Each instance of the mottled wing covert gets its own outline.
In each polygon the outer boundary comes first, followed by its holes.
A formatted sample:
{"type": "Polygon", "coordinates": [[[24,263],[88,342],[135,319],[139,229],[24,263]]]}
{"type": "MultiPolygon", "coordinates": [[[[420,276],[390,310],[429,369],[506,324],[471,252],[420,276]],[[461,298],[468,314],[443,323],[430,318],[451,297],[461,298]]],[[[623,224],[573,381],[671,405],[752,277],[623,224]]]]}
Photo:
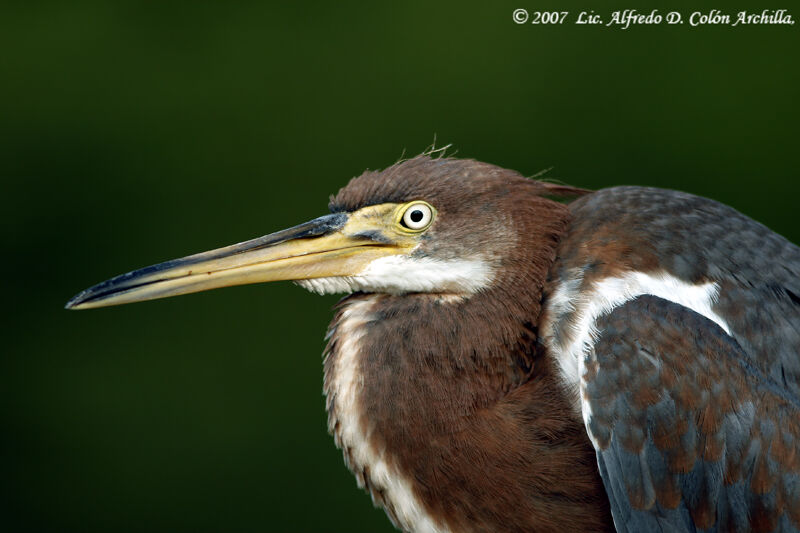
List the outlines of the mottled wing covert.
{"type": "Polygon", "coordinates": [[[776,382],[749,364],[738,343],[714,322],[682,306],[651,296],[640,296],[597,320],[598,339],[586,356],[581,388],[584,418],[597,453],[599,467],[608,495],[618,531],[800,531],[800,403],[783,383],[776,382]]]}

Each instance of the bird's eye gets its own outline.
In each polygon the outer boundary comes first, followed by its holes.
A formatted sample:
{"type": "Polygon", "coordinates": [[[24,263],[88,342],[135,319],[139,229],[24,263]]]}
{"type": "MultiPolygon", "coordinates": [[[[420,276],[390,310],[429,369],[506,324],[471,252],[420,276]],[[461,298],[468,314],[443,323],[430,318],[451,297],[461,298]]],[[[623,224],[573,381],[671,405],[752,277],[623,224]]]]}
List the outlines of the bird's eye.
{"type": "Polygon", "coordinates": [[[420,202],[415,202],[406,209],[402,217],[402,225],[411,230],[421,230],[426,228],[431,224],[433,216],[433,210],[428,204],[420,202]]]}

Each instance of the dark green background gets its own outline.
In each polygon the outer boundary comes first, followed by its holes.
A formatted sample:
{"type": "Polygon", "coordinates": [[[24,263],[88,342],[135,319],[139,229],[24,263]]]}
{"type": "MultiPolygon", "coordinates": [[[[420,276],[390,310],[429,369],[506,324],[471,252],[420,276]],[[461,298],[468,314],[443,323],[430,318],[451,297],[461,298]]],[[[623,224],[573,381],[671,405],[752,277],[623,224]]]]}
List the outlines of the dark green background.
{"type": "MultiPolygon", "coordinates": [[[[477,158],[531,174],[553,166],[550,176],[585,187],[644,184],[687,190],[726,202],[798,242],[798,26],[638,28],[517,26],[511,19],[512,8],[571,10],[592,9],[603,15],[622,8],[693,11],[709,5],[512,2],[355,4],[175,3],[4,3],[0,9],[0,176],[2,183],[3,350],[0,359],[0,529],[15,531],[389,531],[389,523],[356,486],[327,433],[321,387],[323,337],[336,297],[317,297],[287,283],[244,287],[91,312],[65,312],[61,306],[77,291],[125,270],[264,234],[325,213],[328,195],[366,168],[381,168],[432,143],[452,143],[459,156],[477,158]]],[[[779,7],[755,1],[724,9],[779,7]]]]}

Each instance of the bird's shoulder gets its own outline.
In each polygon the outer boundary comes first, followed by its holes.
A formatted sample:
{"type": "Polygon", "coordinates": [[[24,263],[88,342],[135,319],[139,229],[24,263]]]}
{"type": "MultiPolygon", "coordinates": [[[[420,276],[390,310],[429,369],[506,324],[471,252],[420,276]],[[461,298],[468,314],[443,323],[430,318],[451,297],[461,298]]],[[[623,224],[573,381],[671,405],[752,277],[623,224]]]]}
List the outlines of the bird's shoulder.
{"type": "Polygon", "coordinates": [[[768,228],[730,207],[710,199],[676,191],[643,187],[624,186],[600,190],[570,203],[571,221],[560,242],[545,293],[545,334],[564,338],[582,316],[580,302],[613,299],[617,305],[639,294],[651,294],[675,301],[713,319],[737,341],[751,363],[796,393],[800,391],[800,248],[768,228]]]}
{"type": "Polygon", "coordinates": [[[546,285],[539,340],[560,368],[563,381],[576,389],[575,405],[596,448],[601,474],[620,530],[674,529],[795,530],[800,527],[800,427],[800,249],[765,226],[718,202],[686,193],[641,187],[619,187],[591,193],[570,204],[571,221],[561,240],[546,285]]]}

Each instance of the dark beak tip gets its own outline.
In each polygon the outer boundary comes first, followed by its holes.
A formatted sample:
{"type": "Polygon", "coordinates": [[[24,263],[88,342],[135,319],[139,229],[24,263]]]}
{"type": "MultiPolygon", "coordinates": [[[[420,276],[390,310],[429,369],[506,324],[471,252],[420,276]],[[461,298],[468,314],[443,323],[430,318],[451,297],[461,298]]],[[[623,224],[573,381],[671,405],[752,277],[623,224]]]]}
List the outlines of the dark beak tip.
{"type": "Polygon", "coordinates": [[[64,305],[64,309],[69,310],[73,310],[81,303],[82,299],[82,293],[80,293],[72,298],[64,305]]]}
{"type": "MultiPolygon", "coordinates": [[[[124,292],[135,290],[142,286],[172,278],[161,278],[157,274],[180,267],[189,267],[207,260],[220,258],[263,248],[290,240],[321,236],[342,228],[350,216],[346,213],[333,213],[278,232],[230,246],[149,266],[114,277],[78,293],[65,304],[64,310],[81,310],[90,307],[100,307],[113,304],[102,303],[107,299],[124,292]]],[[[146,299],[160,298],[164,295],[151,297],[146,299]]]]}
{"type": "Polygon", "coordinates": [[[81,310],[81,305],[92,299],[93,293],[91,289],[87,289],[78,293],[66,302],[63,309],[70,310],[81,310]]]}

